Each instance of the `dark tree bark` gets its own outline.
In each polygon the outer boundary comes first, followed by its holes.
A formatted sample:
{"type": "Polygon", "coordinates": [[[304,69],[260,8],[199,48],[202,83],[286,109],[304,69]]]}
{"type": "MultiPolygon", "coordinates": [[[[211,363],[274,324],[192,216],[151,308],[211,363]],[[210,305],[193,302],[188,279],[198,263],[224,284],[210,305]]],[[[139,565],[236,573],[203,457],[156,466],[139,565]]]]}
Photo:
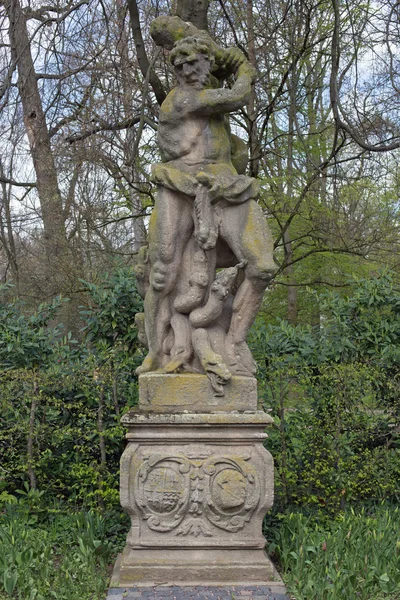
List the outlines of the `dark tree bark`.
{"type": "MultiPolygon", "coordinates": [[[[6,255],[9,267],[11,271],[13,284],[15,285],[18,296],[20,292],[19,279],[19,267],[12,223],[11,210],[11,196],[9,187],[5,182],[0,180],[0,187],[1,191],[0,202],[0,241],[6,255]]],[[[0,177],[4,174],[2,162],[0,158],[0,177]]],[[[7,265],[6,272],[8,269],[7,265]]]]}
{"type": "Polygon", "coordinates": [[[128,0],[128,6],[132,31],[133,36],[136,49],[139,66],[142,73],[143,77],[147,78],[150,69],[149,81],[157,100],[157,101],[160,106],[166,97],[166,93],[160,80],[155,72],[151,67],[149,60],[146,53],[141,29],[139,13],[136,0],[128,0]]]}
{"type": "MultiPolygon", "coordinates": [[[[290,228],[287,228],[283,235],[285,262],[287,265],[284,271],[288,278],[288,298],[287,320],[292,325],[297,325],[297,290],[293,264],[294,256],[290,228]]],[[[296,86],[295,88],[296,77],[294,69],[291,75],[291,83],[289,93],[290,102],[289,107],[288,133],[287,164],[287,196],[290,202],[293,195],[294,169],[294,132],[296,113],[296,86]]]]}
{"type": "Polygon", "coordinates": [[[183,21],[190,22],[199,29],[206,30],[208,29],[207,17],[207,13],[209,5],[209,0],[177,0],[177,6],[176,13],[183,21]]]}
{"type": "MultiPolygon", "coordinates": [[[[133,251],[137,252],[141,246],[145,244],[146,240],[146,230],[144,220],[141,215],[143,211],[139,190],[140,190],[139,175],[136,166],[139,145],[145,118],[145,97],[147,90],[143,91],[144,96],[142,104],[142,113],[138,121],[138,128],[131,127],[126,130],[126,142],[124,146],[124,163],[127,180],[129,184],[128,191],[132,209],[133,223],[133,251]]],[[[128,36],[129,30],[125,25],[126,6],[123,0],[116,0],[117,12],[117,23],[119,30],[119,41],[117,45],[117,50],[120,57],[121,65],[122,101],[124,109],[124,115],[127,116],[131,113],[135,91],[135,86],[128,51],[128,36]]],[[[150,82],[147,76],[144,81],[150,82]]]]}
{"type": "MultiPolygon", "coordinates": [[[[253,84],[248,108],[248,124],[250,159],[250,176],[257,177],[259,173],[259,164],[260,150],[259,137],[257,129],[257,113],[255,88],[253,84]]],[[[247,15],[248,43],[248,58],[253,67],[257,69],[257,62],[255,44],[254,24],[253,13],[253,0],[247,0],[247,15]]]]}
{"type": "Polygon", "coordinates": [[[34,468],[34,439],[35,425],[36,411],[38,403],[38,393],[36,377],[35,375],[31,401],[30,414],[28,428],[27,451],[27,461],[28,473],[30,484],[31,489],[37,489],[37,483],[36,476],[34,468]]]}
{"type": "Polygon", "coordinates": [[[100,460],[98,482],[99,489],[98,492],[98,500],[99,506],[103,511],[105,508],[104,499],[102,493],[103,488],[104,484],[104,475],[106,470],[107,464],[106,446],[105,442],[104,431],[104,425],[103,421],[105,404],[104,401],[104,385],[102,384],[99,390],[98,403],[98,413],[97,422],[99,438],[100,460]]]}

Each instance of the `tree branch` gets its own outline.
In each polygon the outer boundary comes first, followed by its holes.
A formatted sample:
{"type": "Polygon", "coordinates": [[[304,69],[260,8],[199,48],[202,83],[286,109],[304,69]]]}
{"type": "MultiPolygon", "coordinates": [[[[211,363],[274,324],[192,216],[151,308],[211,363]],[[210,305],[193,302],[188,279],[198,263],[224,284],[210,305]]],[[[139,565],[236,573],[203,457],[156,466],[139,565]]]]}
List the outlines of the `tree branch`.
{"type": "Polygon", "coordinates": [[[332,37],[331,52],[331,59],[332,65],[330,83],[330,97],[333,115],[337,126],[349,135],[355,143],[365,150],[375,152],[385,152],[394,150],[400,147],[400,140],[391,143],[377,144],[370,144],[360,136],[346,115],[340,101],[338,85],[338,78],[340,58],[340,19],[339,0],[332,0],[332,5],[334,13],[334,28],[332,37]]]}
{"type": "MultiPolygon", "coordinates": [[[[135,125],[141,122],[141,115],[137,115],[134,117],[129,117],[118,123],[102,123],[83,133],[71,135],[65,139],[71,144],[85,139],[97,133],[104,131],[117,131],[133,127],[135,125]]],[[[156,123],[149,118],[145,116],[143,121],[148,124],[154,131],[157,131],[157,127],[156,123]]]]}
{"type": "Polygon", "coordinates": [[[0,182],[5,184],[9,184],[13,186],[21,187],[25,187],[36,188],[38,184],[31,182],[19,182],[13,179],[8,178],[1,174],[0,175],[0,182]]]}
{"type": "MultiPolygon", "coordinates": [[[[150,65],[145,49],[142,34],[138,9],[136,0],[128,0],[128,6],[132,32],[137,54],[139,66],[143,76],[146,78],[150,65]]],[[[162,84],[156,73],[151,68],[150,72],[149,81],[157,100],[157,101],[160,106],[166,98],[166,93],[162,84]]]]}

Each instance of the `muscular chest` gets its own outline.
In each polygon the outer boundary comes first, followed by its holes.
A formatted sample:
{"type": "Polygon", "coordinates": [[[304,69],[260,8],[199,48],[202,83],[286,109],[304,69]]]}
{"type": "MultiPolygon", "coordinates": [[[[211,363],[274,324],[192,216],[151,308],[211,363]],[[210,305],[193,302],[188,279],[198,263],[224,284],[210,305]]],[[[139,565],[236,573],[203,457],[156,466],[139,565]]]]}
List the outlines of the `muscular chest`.
{"type": "Polygon", "coordinates": [[[204,160],[221,160],[230,154],[230,140],[226,124],[223,117],[219,115],[208,117],[193,115],[179,115],[177,110],[174,115],[160,114],[159,133],[159,143],[164,161],[179,158],[186,157],[193,162],[200,162],[204,160]]]}

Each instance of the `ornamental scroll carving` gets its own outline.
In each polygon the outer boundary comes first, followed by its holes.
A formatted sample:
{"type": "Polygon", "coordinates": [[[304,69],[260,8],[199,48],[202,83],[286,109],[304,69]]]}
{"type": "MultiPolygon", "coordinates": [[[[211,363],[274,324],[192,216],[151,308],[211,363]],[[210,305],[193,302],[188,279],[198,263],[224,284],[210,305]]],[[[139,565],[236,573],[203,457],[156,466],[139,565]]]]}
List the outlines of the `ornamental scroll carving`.
{"type": "Polygon", "coordinates": [[[138,507],[149,528],[159,532],[170,532],[174,530],[175,535],[184,536],[190,535],[212,537],[213,533],[211,525],[230,532],[236,532],[242,529],[250,519],[260,500],[260,485],[256,471],[248,462],[249,456],[213,456],[206,458],[192,459],[182,455],[171,456],[153,455],[145,458],[138,471],[135,481],[135,496],[138,507]]]}

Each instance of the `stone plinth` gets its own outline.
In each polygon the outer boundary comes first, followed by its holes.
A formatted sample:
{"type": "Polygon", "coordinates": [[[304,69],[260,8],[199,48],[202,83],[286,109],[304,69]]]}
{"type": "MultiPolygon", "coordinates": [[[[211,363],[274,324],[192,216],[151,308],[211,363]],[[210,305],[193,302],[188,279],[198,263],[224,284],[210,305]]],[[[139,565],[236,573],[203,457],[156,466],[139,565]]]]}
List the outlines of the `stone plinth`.
{"type": "MultiPolygon", "coordinates": [[[[262,443],[267,436],[264,432],[266,426],[272,423],[271,417],[261,411],[231,412],[210,412],[214,409],[209,404],[209,413],[164,413],[132,411],[123,417],[122,422],[128,429],[128,443],[121,461],[121,504],[132,519],[126,546],[115,567],[111,586],[129,587],[135,585],[175,584],[180,585],[236,585],[252,583],[261,584],[279,578],[271,562],[264,551],[265,540],[262,534],[262,519],[273,502],[273,459],[262,443]]],[[[207,403],[204,398],[192,398],[194,402],[207,403]]]]}
{"type": "Polygon", "coordinates": [[[139,399],[139,409],[145,411],[179,413],[188,410],[192,412],[225,411],[237,410],[244,411],[257,409],[257,384],[256,379],[252,377],[234,376],[224,387],[224,396],[216,396],[207,377],[200,374],[165,374],[154,372],[140,376],[139,399]]]}

